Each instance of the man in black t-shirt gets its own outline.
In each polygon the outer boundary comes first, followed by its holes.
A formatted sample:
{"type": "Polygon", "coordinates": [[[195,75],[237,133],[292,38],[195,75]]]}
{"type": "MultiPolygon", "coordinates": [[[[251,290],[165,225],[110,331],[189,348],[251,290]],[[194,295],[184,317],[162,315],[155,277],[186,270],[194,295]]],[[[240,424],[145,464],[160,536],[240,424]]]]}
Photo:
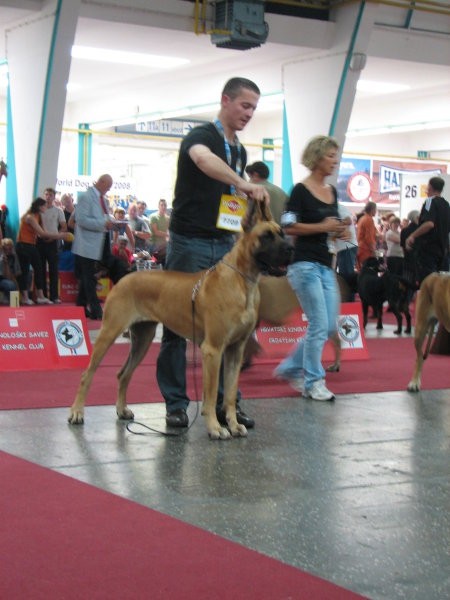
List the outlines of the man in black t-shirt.
{"type": "MultiPolygon", "coordinates": [[[[229,194],[246,195],[257,201],[269,201],[268,194],[264,187],[247,182],[243,177],[247,159],[245,148],[240,143],[235,133],[244,128],[253,115],[260,97],[260,91],[252,81],[242,78],[232,78],[226,84],[222,92],[220,109],[217,119],[212,123],[201,125],[190,131],[182,141],[178,159],[177,176],[169,230],[170,234],[167,249],[165,269],[186,272],[196,272],[213,266],[230,250],[234,242],[233,232],[217,228],[222,196],[229,194]]],[[[159,386],[166,403],[166,424],[173,427],[187,427],[189,422],[186,411],[189,401],[186,390],[186,341],[164,327],[160,351],[157,363],[157,377],[159,386]]],[[[238,394],[237,421],[250,429],[255,422],[240,409],[238,394]]],[[[223,388],[221,376],[219,391],[217,415],[220,423],[226,424],[224,412],[222,408],[223,388]]]]}
{"type": "Polygon", "coordinates": [[[419,218],[419,226],[406,240],[406,249],[410,250],[412,246],[417,244],[417,257],[418,283],[420,284],[430,273],[448,269],[449,240],[450,228],[450,205],[441,195],[446,181],[440,177],[432,177],[428,183],[427,191],[428,197],[422,207],[419,218]]]}

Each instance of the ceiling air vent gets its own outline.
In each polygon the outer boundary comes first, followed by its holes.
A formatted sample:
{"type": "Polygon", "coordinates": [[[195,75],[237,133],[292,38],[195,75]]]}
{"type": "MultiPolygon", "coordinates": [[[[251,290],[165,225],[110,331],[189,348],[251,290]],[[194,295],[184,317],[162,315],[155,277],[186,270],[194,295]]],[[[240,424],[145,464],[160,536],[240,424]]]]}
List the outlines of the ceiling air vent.
{"type": "Polygon", "coordinates": [[[245,50],[258,47],[266,41],[269,30],[268,25],[264,20],[264,1],[258,0],[216,0],[215,5],[214,29],[211,35],[211,42],[220,48],[224,48],[241,50],[245,50]]]}

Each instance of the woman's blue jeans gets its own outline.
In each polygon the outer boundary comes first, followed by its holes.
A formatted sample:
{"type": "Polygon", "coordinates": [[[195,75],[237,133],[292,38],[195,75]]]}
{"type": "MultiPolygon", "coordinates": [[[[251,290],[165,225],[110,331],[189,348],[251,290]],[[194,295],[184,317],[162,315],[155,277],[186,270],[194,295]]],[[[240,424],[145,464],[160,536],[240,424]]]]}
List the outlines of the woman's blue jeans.
{"type": "Polygon", "coordinates": [[[322,365],[322,354],[325,343],[330,336],[336,332],[340,299],[338,286],[334,270],[319,263],[302,261],[289,265],[287,276],[290,283],[308,320],[307,332],[294,349],[281,363],[277,369],[277,374],[290,379],[304,377],[305,390],[310,389],[313,383],[325,377],[325,371],[322,365]]]}

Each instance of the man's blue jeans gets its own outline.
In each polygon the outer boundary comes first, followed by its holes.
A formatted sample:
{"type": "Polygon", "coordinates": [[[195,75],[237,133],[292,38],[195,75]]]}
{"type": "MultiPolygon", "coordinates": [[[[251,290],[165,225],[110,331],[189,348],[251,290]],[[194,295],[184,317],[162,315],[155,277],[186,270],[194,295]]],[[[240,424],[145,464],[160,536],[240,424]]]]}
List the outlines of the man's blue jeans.
{"type": "Polygon", "coordinates": [[[308,320],[308,327],[305,335],[299,342],[293,351],[282,361],[277,369],[278,374],[290,379],[303,376],[305,381],[305,390],[309,390],[314,382],[325,377],[325,372],[321,361],[324,344],[331,335],[336,332],[336,324],[339,308],[339,292],[334,270],[319,263],[302,261],[289,265],[287,276],[290,283],[308,320]]]}
{"type": "MultiPolygon", "coordinates": [[[[168,414],[180,408],[186,409],[189,403],[186,387],[186,340],[164,327],[160,351],[157,361],[157,379],[159,387],[166,403],[166,407],[168,414]]],[[[209,268],[219,262],[232,247],[235,241],[231,234],[219,239],[191,238],[171,232],[167,250],[165,269],[187,272],[196,272],[209,268]]],[[[223,379],[221,374],[219,385],[218,403],[223,402],[223,379]]]]}

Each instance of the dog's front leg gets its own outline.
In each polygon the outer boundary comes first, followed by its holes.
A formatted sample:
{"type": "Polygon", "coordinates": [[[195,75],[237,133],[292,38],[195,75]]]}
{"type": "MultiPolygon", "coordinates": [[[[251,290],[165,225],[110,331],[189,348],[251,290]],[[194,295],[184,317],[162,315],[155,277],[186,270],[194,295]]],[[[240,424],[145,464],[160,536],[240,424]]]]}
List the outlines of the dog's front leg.
{"type": "Polygon", "coordinates": [[[220,367],[222,356],[221,351],[213,348],[204,342],[201,347],[202,352],[203,382],[203,395],[202,416],[204,416],[209,437],[214,440],[224,439],[230,439],[231,435],[227,428],[220,425],[217,418],[216,409],[220,367]]]}
{"type": "Polygon", "coordinates": [[[224,356],[224,396],[223,407],[229,429],[233,437],[243,437],[247,436],[247,430],[245,426],[238,423],[236,415],[236,406],[238,386],[238,382],[245,346],[245,342],[240,344],[226,348],[224,356]]]}

